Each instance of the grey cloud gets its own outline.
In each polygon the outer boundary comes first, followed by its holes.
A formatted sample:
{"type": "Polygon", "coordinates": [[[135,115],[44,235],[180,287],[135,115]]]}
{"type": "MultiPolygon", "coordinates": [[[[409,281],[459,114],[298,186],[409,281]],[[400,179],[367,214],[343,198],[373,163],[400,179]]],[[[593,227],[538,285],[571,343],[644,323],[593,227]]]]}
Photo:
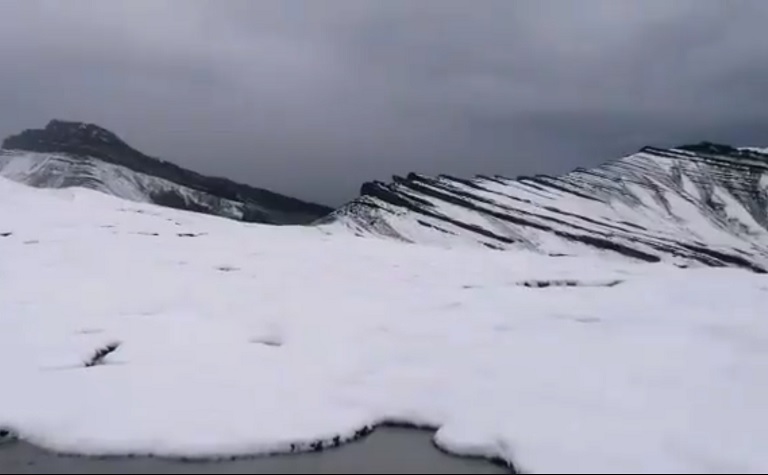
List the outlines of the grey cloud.
{"type": "Polygon", "coordinates": [[[646,144],[670,145],[695,140],[717,140],[767,145],[768,114],[762,101],[768,91],[768,4],[761,1],[659,0],[616,1],[400,0],[275,0],[253,1],[135,0],[118,2],[9,0],[0,3],[0,135],[43,124],[52,117],[95,122],[112,129],[142,150],[206,172],[227,176],[303,198],[336,204],[354,196],[363,181],[413,171],[464,175],[558,173],[610,159],[646,144]]]}

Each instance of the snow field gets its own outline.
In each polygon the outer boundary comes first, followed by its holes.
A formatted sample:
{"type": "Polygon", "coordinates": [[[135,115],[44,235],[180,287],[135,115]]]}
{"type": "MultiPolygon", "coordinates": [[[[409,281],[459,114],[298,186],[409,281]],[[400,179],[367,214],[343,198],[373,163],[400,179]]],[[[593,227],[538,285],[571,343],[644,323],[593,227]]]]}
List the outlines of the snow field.
{"type": "Polygon", "coordinates": [[[390,420],[435,426],[435,442],[453,453],[505,458],[526,472],[765,472],[768,468],[768,321],[768,284],[763,276],[733,269],[688,269],[587,258],[551,258],[532,253],[438,248],[357,237],[316,228],[260,226],[125,201],[87,190],[36,190],[0,179],[0,234],[0,274],[0,426],[13,428],[29,441],[54,450],[90,454],[147,454],[181,456],[212,456],[290,451],[292,445],[352,436],[363,427],[390,420]],[[121,345],[100,364],[86,369],[84,363],[98,349],[116,340],[121,345]],[[525,287],[521,281],[583,281],[587,286],[525,287]],[[593,284],[621,280],[610,288],[593,284]]]}

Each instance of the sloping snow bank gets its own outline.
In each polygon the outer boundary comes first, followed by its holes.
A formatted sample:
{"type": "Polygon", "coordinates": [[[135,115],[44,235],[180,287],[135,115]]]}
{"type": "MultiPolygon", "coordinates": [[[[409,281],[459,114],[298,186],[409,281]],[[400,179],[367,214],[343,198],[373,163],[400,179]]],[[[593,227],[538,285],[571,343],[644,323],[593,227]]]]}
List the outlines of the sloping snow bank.
{"type": "Polygon", "coordinates": [[[85,190],[34,190],[0,179],[0,231],[13,233],[0,239],[0,427],[12,427],[31,442],[54,450],[92,454],[126,453],[207,456],[292,450],[290,445],[352,436],[363,427],[390,419],[439,427],[435,442],[451,452],[504,458],[531,472],[765,472],[768,468],[768,320],[768,284],[765,277],[738,270],[688,269],[571,258],[550,258],[528,253],[440,249],[325,233],[315,228],[270,228],[123,201],[85,190]],[[522,281],[623,282],[613,287],[524,287],[522,281]],[[116,340],[121,344],[98,365],[84,367],[95,351],[116,340]]]}

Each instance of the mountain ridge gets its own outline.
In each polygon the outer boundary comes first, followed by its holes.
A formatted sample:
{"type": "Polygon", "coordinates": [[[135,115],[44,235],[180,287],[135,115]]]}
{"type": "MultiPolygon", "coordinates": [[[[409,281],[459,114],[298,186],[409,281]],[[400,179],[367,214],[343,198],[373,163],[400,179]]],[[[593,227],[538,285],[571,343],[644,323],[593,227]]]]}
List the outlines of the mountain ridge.
{"type": "Polygon", "coordinates": [[[411,173],[393,176],[391,183],[378,180],[362,183],[359,196],[336,210],[223,178],[207,176],[139,152],[109,130],[87,123],[51,120],[44,129],[29,129],[5,139],[0,154],[0,175],[37,187],[83,186],[124,198],[246,221],[273,224],[309,224],[341,227],[360,235],[375,236],[416,243],[480,246],[496,250],[527,249],[555,256],[594,253],[649,262],[672,261],[681,266],[700,265],[741,267],[758,272],[768,271],[768,149],[733,146],[705,141],[668,148],[646,146],[633,153],[590,168],[579,167],[557,177],[543,174],[514,177],[477,175],[473,178],[411,173]]]}
{"type": "MultiPolygon", "coordinates": [[[[235,182],[227,178],[207,176],[167,161],[146,155],[130,146],[114,133],[95,124],[53,119],[42,129],[28,129],[6,138],[2,143],[6,165],[14,158],[26,155],[25,159],[34,163],[36,168],[25,173],[17,168],[12,178],[38,186],[84,186],[114,193],[114,186],[92,179],[96,176],[110,175],[102,169],[107,168],[114,173],[114,167],[105,167],[97,162],[121,167],[146,177],[129,177],[128,181],[143,182],[130,192],[119,196],[133,200],[143,196],[144,200],[165,206],[220,215],[245,221],[275,224],[306,224],[333,211],[330,207],[308,202],[260,188],[235,182]],[[160,179],[184,187],[163,186],[161,190],[153,190],[147,184],[160,179]],[[219,207],[226,202],[225,209],[219,207]]],[[[123,177],[131,175],[122,170],[118,173],[123,177]]]]}
{"type": "Polygon", "coordinates": [[[361,235],[374,235],[412,242],[428,242],[449,245],[466,244],[498,249],[524,248],[556,255],[597,251],[650,262],[673,260],[682,265],[697,264],[741,267],[760,272],[768,270],[768,155],[755,149],[701,142],[668,149],[647,146],[634,153],[588,169],[580,167],[560,176],[539,175],[512,177],[479,175],[471,179],[439,175],[434,177],[413,173],[404,176],[394,176],[391,182],[375,181],[363,183],[359,197],[320,220],[320,224],[344,226],[361,235]]]}

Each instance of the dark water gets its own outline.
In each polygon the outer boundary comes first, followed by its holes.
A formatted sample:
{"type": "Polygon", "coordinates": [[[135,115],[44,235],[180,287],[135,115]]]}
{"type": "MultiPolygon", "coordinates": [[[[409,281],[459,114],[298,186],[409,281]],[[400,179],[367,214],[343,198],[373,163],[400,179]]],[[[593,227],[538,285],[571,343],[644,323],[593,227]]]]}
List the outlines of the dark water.
{"type": "Polygon", "coordinates": [[[156,458],[115,458],[101,459],[59,456],[22,442],[13,442],[0,445],[0,473],[83,473],[90,474],[103,473],[147,474],[156,472],[165,474],[250,473],[305,473],[309,474],[352,473],[387,473],[484,474],[511,473],[508,469],[494,465],[484,460],[460,458],[445,454],[434,447],[431,442],[432,432],[412,429],[384,427],[378,429],[364,439],[322,452],[217,462],[188,462],[156,458]]]}

